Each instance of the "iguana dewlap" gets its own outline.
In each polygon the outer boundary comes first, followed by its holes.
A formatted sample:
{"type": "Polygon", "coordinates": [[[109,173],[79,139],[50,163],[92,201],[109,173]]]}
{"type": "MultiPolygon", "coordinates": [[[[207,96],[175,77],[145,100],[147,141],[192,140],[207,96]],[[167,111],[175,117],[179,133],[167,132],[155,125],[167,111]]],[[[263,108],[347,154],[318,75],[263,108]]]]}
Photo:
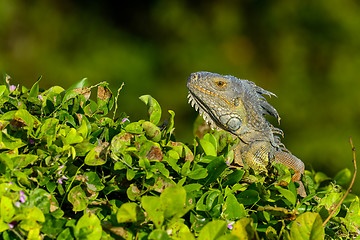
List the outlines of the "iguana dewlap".
{"type": "Polygon", "coordinates": [[[197,72],[191,74],[187,81],[187,85],[189,92],[189,101],[210,125],[213,128],[227,131],[240,139],[240,143],[234,151],[235,155],[235,162],[241,165],[249,166],[258,170],[265,170],[272,162],[276,161],[295,171],[292,180],[299,183],[298,194],[304,197],[306,194],[303,184],[300,180],[305,168],[304,163],[288,151],[280,141],[278,134],[282,135],[282,131],[272,126],[264,117],[264,115],[270,115],[275,116],[279,122],[280,118],[275,108],[268,103],[263,95],[276,95],[257,86],[253,82],[246,80],[242,80],[229,75],[223,75],[207,72],[197,72]]]}

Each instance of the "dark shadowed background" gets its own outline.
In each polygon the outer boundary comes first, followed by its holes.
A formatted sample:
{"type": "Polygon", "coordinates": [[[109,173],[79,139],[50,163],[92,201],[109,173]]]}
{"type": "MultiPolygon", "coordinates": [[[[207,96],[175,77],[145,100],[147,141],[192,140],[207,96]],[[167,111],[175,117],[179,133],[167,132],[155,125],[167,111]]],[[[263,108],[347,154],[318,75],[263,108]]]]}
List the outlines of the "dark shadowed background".
{"type": "MultiPolygon", "coordinates": [[[[136,1],[60,0],[56,1],[42,0],[36,1],[0,0],[0,72],[11,75],[13,84],[20,84],[29,87],[42,75],[41,87],[46,88],[56,84],[66,88],[85,77],[93,84],[107,80],[114,91],[125,81],[125,85],[120,95],[119,109],[127,113],[133,121],[146,117],[146,107],[137,99],[140,95],[149,94],[158,100],[164,111],[165,118],[168,108],[176,112],[176,135],[178,141],[190,142],[192,138],[192,124],[197,114],[187,103],[186,80],[190,73],[202,70],[232,75],[253,81],[258,85],[275,93],[279,97],[268,100],[278,111],[282,119],[281,126],[285,133],[284,143],[293,153],[304,161],[308,169],[314,168],[331,176],[345,167],[353,169],[349,137],[353,137],[356,146],[360,146],[360,78],[360,2],[356,0],[280,1],[229,1],[202,0],[198,1],[170,1],[166,0],[136,1]]],[[[358,193],[360,188],[359,179],[356,188],[358,193]]]]}

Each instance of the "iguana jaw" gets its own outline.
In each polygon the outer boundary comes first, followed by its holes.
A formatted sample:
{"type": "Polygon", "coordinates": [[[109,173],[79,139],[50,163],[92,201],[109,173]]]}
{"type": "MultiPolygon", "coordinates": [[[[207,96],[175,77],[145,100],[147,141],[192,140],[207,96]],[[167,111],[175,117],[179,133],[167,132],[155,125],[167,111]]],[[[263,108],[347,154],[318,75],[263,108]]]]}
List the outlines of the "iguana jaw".
{"type": "Polygon", "coordinates": [[[217,119],[212,112],[210,108],[209,108],[202,102],[200,98],[198,98],[189,88],[189,92],[188,97],[189,101],[188,101],[195,110],[199,112],[200,116],[202,116],[206,123],[208,123],[212,129],[215,129],[217,125],[222,125],[215,119],[217,119]]]}

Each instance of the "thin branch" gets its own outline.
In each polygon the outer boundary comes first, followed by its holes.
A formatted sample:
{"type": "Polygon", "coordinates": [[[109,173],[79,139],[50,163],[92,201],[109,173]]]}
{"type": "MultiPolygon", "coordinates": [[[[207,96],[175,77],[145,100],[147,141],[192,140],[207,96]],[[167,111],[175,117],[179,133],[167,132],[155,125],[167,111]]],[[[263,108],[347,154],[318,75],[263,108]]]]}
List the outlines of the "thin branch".
{"type": "Polygon", "coordinates": [[[349,187],[340,201],[332,211],[328,217],[323,223],[323,228],[335,213],[344,200],[351,190],[353,185],[354,184],[357,172],[356,156],[355,152],[355,148],[352,141],[352,138],[349,139],[352,150],[353,159],[354,171],[353,177],[349,187]]]}
{"type": "Polygon", "coordinates": [[[115,115],[118,107],[118,100],[119,94],[124,85],[124,82],[123,82],[117,92],[117,95],[115,97],[115,108],[113,114],[113,120],[115,119],[115,115]]]}

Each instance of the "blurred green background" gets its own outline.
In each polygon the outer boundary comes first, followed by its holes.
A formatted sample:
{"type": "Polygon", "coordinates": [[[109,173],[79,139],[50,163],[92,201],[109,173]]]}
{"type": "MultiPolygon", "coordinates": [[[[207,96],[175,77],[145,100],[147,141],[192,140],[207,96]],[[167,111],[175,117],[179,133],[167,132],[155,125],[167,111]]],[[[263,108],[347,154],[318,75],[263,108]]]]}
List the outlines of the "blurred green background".
{"type": "MultiPolygon", "coordinates": [[[[150,94],[158,100],[164,111],[171,109],[176,112],[176,135],[178,141],[192,142],[192,124],[197,114],[187,103],[186,80],[190,73],[202,70],[232,75],[253,81],[258,85],[275,93],[279,97],[268,100],[282,116],[281,128],[285,131],[284,143],[294,154],[303,160],[308,168],[322,171],[331,176],[345,167],[352,169],[352,155],[348,139],[351,135],[356,146],[360,146],[360,98],[358,94],[360,87],[360,2],[356,0],[278,1],[238,1],[192,0],[182,1],[154,0],[149,1],[41,0],[0,0],[0,71],[11,75],[13,84],[21,84],[29,87],[42,75],[41,87],[46,88],[56,84],[66,88],[85,77],[93,84],[107,80],[115,91],[125,81],[125,85],[121,93],[119,109],[127,113],[133,121],[146,117],[146,108],[138,99],[139,95],[150,94]]],[[[359,179],[355,191],[360,192],[359,179]]]]}

